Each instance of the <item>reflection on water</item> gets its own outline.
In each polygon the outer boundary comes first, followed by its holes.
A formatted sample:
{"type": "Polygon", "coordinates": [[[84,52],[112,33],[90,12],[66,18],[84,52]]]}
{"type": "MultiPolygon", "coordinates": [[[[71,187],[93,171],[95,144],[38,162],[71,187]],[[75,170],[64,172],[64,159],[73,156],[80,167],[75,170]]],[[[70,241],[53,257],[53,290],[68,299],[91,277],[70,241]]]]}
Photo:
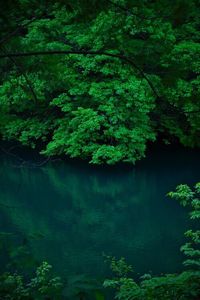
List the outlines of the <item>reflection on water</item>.
{"type": "Polygon", "coordinates": [[[181,256],[179,249],[184,240],[183,234],[188,226],[185,210],[174,201],[167,198],[166,193],[180,183],[194,183],[200,179],[198,171],[200,166],[199,152],[181,149],[174,151],[167,148],[154,151],[144,160],[133,167],[120,166],[111,168],[95,167],[89,166],[85,163],[59,161],[47,164],[41,168],[30,168],[27,164],[23,167],[16,167],[15,159],[5,155],[0,156],[0,231],[7,233],[13,233],[28,244],[32,255],[36,261],[46,260],[51,263],[60,274],[74,273],[94,275],[100,277],[106,274],[107,268],[103,262],[102,253],[119,257],[124,256],[134,267],[136,273],[146,273],[151,270],[155,273],[178,271],[181,267],[181,256]]]}

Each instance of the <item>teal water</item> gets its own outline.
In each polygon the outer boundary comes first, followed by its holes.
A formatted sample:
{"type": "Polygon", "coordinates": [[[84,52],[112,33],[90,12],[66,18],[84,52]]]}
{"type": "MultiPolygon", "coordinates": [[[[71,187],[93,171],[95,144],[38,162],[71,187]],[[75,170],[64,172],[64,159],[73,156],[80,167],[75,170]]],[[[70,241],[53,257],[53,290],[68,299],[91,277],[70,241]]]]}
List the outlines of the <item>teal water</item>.
{"type": "MultiPolygon", "coordinates": [[[[90,166],[86,163],[71,160],[50,162],[40,167],[36,167],[35,163],[43,159],[33,152],[18,150],[17,154],[28,162],[23,163],[16,157],[1,152],[0,161],[0,230],[2,235],[7,236],[9,247],[12,242],[27,249],[25,254],[29,255],[28,262],[38,262],[45,260],[52,264],[56,272],[64,276],[68,274],[86,274],[92,277],[104,277],[110,273],[101,253],[118,257],[124,256],[133,267],[137,275],[149,272],[156,274],[164,272],[175,272],[182,269],[182,258],[179,248],[185,241],[183,233],[190,225],[186,217],[187,213],[176,201],[167,198],[165,193],[174,189],[177,184],[182,183],[192,184],[200,180],[200,152],[181,148],[173,149],[169,147],[157,149],[153,149],[147,154],[147,158],[133,166],[99,167],[90,166]]],[[[3,269],[8,259],[7,245],[2,246],[1,267],[3,269]]],[[[17,266],[19,254],[15,251],[12,255],[15,260],[15,268],[22,267],[28,263],[24,260],[17,266]]]]}

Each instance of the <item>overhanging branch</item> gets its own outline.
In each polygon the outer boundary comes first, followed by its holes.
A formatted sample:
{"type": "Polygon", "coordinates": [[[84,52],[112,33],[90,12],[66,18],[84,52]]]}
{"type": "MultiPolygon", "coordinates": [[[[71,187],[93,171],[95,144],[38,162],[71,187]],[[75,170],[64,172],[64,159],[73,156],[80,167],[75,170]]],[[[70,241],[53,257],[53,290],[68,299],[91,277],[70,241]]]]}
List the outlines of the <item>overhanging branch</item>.
{"type": "MultiPolygon", "coordinates": [[[[133,66],[138,72],[141,76],[143,78],[146,80],[157,99],[161,98],[157,92],[153,84],[149,79],[148,77],[139,66],[138,67],[132,59],[123,55],[104,52],[88,51],[61,51],[56,50],[52,51],[44,51],[32,52],[18,53],[14,53],[0,54],[0,59],[4,58],[25,57],[43,55],[68,55],[72,54],[77,55],[104,55],[110,57],[117,58],[124,61],[129,64],[133,66]]],[[[184,111],[184,113],[188,114],[199,113],[200,111],[200,110],[196,110],[194,111],[184,111]]]]}
{"type": "MultiPolygon", "coordinates": [[[[15,59],[14,57],[8,57],[12,62],[13,63],[14,63],[16,67],[24,78],[31,93],[33,97],[35,103],[37,103],[37,97],[31,82],[30,81],[28,77],[21,66],[15,59]]],[[[1,49],[4,54],[7,55],[7,53],[4,48],[3,46],[0,46],[1,49]]]]}
{"type": "Polygon", "coordinates": [[[141,77],[145,79],[156,97],[156,98],[160,98],[160,97],[155,88],[153,84],[149,79],[148,77],[138,65],[131,59],[130,58],[120,54],[114,54],[106,52],[96,51],[82,51],[78,50],[78,51],[73,50],[67,51],[62,51],[54,50],[52,51],[40,51],[13,53],[0,54],[0,59],[3,58],[23,57],[35,56],[54,55],[104,55],[110,57],[116,58],[126,62],[127,63],[136,69],[141,76],[141,77]]]}

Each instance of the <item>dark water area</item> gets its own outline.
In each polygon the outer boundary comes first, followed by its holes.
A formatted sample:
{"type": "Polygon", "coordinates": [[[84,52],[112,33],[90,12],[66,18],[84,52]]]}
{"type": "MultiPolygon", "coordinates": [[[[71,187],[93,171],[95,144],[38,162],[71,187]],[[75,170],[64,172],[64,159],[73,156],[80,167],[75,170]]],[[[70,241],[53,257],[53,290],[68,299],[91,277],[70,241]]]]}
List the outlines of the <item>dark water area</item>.
{"type": "MultiPolygon", "coordinates": [[[[83,162],[69,160],[49,162],[39,167],[34,165],[44,159],[34,152],[21,148],[11,151],[18,156],[9,156],[1,150],[0,157],[0,228],[1,234],[6,236],[16,244],[28,247],[30,256],[34,262],[47,261],[53,265],[55,271],[62,276],[69,274],[85,274],[91,277],[104,277],[110,274],[104,261],[103,254],[126,258],[127,262],[133,265],[136,274],[142,274],[151,272],[155,274],[176,272],[182,269],[182,256],[179,250],[180,246],[185,242],[184,233],[191,225],[187,217],[187,212],[175,201],[165,196],[167,192],[175,189],[176,185],[182,183],[193,184],[200,180],[200,151],[183,148],[173,148],[168,146],[151,149],[148,153],[146,158],[134,166],[119,165],[112,167],[95,167],[83,162]],[[24,160],[19,160],[19,156],[24,160]]],[[[5,244],[1,249],[1,269],[3,270],[8,258],[5,244]]],[[[17,252],[12,256],[17,260],[17,252]]]]}

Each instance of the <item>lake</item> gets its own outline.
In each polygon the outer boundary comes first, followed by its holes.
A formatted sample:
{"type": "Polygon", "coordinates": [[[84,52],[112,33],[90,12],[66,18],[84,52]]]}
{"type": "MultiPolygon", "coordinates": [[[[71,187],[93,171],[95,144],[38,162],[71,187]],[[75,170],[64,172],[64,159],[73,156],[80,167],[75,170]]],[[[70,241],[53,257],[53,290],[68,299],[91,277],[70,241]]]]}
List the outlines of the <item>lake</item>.
{"type": "Polygon", "coordinates": [[[127,262],[133,265],[137,277],[145,273],[159,274],[166,272],[175,272],[182,269],[182,256],[178,248],[185,242],[184,233],[189,227],[190,223],[187,218],[187,212],[175,200],[169,199],[166,195],[168,191],[174,190],[177,184],[184,183],[193,184],[200,180],[200,151],[183,148],[174,148],[169,146],[150,149],[145,159],[133,166],[120,165],[112,167],[99,167],[75,160],[58,160],[39,165],[44,160],[36,152],[21,148],[12,149],[13,156],[1,151],[0,162],[0,233],[8,240],[2,245],[1,270],[5,268],[5,262],[9,259],[8,249],[12,243],[18,246],[11,255],[15,262],[13,268],[21,267],[44,260],[53,265],[54,269],[59,275],[66,276],[70,274],[85,274],[91,277],[101,278],[110,274],[108,267],[104,262],[103,254],[126,258],[127,262]],[[27,254],[27,259],[19,263],[20,252],[27,254]]]}

